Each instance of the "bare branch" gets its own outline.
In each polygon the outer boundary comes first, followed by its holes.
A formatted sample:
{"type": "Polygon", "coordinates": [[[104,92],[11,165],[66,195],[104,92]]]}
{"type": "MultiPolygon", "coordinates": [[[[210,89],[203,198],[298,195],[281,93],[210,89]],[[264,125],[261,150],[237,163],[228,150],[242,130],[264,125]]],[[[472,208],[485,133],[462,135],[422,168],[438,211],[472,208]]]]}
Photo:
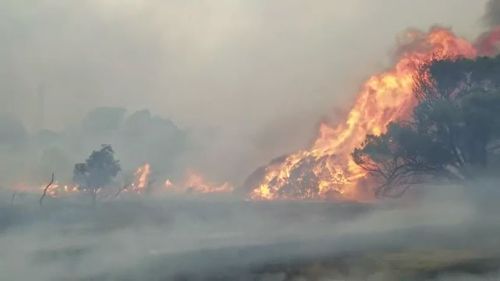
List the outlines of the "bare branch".
{"type": "Polygon", "coordinates": [[[46,196],[48,190],[52,185],[54,182],[54,173],[52,173],[51,180],[48,184],[44,189],[41,198],[40,196],[39,203],[41,207],[43,204],[43,200],[46,196]]]}

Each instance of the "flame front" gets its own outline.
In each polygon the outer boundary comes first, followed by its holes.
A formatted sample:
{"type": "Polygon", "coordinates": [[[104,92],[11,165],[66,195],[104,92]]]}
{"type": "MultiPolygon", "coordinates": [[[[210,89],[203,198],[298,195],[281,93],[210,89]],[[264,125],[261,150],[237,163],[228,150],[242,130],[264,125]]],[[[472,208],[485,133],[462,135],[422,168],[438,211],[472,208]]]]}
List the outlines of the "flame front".
{"type": "Polygon", "coordinates": [[[417,102],[416,98],[413,93],[414,80],[423,65],[437,59],[472,58],[476,56],[477,52],[473,45],[464,39],[457,37],[449,30],[440,28],[433,28],[427,33],[412,31],[406,33],[400,49],[399,59],[390,70],[370,77],[364,84],[345,120],[334,128],[324,123],[320,126],[318,136],[312,146],[307,150],[299,151],[288,156],[281,161],[276,161],[265,168],[263,175],[256,186],[251,186],[249,198],[257,200],[294,199],[321,199],[340,198],[348,200],[364,200],[368,195],[360,188],[360,183],[367,177],[367,173],[355,164],[350,155],[355,147],[360,145],[367,134],[379,135],[385,131],[386,127],[391,121],[408,119],[417,102]]]}

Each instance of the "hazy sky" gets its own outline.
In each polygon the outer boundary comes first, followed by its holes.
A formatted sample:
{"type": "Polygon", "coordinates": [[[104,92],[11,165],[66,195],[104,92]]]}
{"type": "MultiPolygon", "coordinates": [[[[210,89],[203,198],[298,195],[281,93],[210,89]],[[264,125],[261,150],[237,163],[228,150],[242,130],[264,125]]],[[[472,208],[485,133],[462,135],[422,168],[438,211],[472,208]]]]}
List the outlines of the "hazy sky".
{"type": "Polygon", "coordinates": [[[498,25],[500,25],[500,1],[498,0],[490,0],[487,5],[486,10],[484,21],[485,19],[485,23],[493,26],[498,25]]]}
{"type": "Polygon", "coordinates": [[[362,80],[375,71],[385,66],[398,34],[410,26],[425,29],[435,24],[452,27],[458,34],[474,38],[482,28],[481,17],[484,13],[486,0],[380,0],[376,1],[360,0],[216,0],[88,0],[82,1],[38,0],[2,0],[0,4],[0,112],[12,114],[21,118],[30,129],[41,125],[40,91],[44,93],[44,126],[50,128],[62,128],[69,122],[78,122],[86,112],[97,106],[118,106],[133,109],[148,108],[157,114],[171,118],[182,128],[209,129],[224,137],[219,146],[233,156],[232,152],[246,150],[257,162],[303,145],[311,138],[315,127],[322,116],[341,108],[353,97],[362,80]]]}
{"type": "Polygon", "coordinates": [[[5,0],[0,3],[1,67],[1,110],[20,113],[28,124],[34,123],[38,85],[45,85],[48,127],[60,127],[65,121],[79,118],[92,107],[99,105],[113,105],[134,108],[149,107],[186,125],[261,125],[286,114],[298,114],[333,106],[338,97],[353,94],[344,90],[369,73],[378,64],[384,62],[397,34],[408,27],[427,28],[434,23],[452,27],[462,35],[474,35],[479,27],[479,18],[483,13],[485,1],[455,0],[442,1],[427,0],[339,1],[323,0],[249,1],[225,0],[215,1],[175,0],[167,1],[143,0],[31,1],[5,0]]]}

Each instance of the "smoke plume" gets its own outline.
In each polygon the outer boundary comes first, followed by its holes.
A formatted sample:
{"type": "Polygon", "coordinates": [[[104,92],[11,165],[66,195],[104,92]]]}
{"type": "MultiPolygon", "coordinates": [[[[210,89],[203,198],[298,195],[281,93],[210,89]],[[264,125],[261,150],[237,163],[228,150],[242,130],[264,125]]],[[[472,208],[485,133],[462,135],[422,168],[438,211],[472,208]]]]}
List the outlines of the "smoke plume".
{"type": "Polygon", "coordinates": [[[500,1],[498,0],[491,0],[487,3],[486,8],[486,12],[484,18],[485,22],[490,26],[496,26],[500,25],[500,1]]]}
{"type": "Polygon", "coordinates": [[[306,1],[302,0],[284,1],[177,1],[113,0],[67,1],[47,0],[34,3],[15,0],[0,1],[0,36],[5,39],[0,49],[0,112],[9,114],[23,123],[26,130],[33,133],[43,128],[58,132],[80,121],[96,107],[119,107],[133,112],[145,108],[163,118],[172,120],[178,127],[193,133],[199,141],[196,147],[201,153],[196,153],[189,160],[215,176],[241,182],[250,171],[269,159],[305,146],[310,141],[318,121],[334,109],[343,108],[352,101],[352,95],[365,77],[385,66],[385,58],[394,41],[394,35],[410,26],[425,29],[436,23],[452,26],[456,32],[465,36],[474,36],[480,28],[473,23],[481,15],[485,0],[412,1],[386,0],[378,2],[334,0],[306,1]],[[214,157],[218,159],[218,166],[211,162],[214,157]]]}

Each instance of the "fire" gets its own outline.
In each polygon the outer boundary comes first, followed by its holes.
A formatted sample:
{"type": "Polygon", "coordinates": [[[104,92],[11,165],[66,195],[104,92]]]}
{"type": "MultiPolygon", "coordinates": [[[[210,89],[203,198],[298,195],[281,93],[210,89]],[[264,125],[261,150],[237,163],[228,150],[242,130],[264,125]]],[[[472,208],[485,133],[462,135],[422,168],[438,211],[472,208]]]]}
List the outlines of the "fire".
{"type": "MultiPolygon", "coordinates": [[[[47,190],[47,196],[54,198],[62,197],[63,196],[73,194],[80,191],[77,185],[69,185],[61,184],[57,182],[52,183],[47,190]]],[[[16,184],[13,188],[13,192],[19,194],[36,194],[40,193],[44,190],[47,185],[47,183],[39,186],[28,185],[24,184],[16,184]]]]}
{"type": "Polygon", "coordinates": [[[262,170],[260,174],[256,172],[249,179],[250,199],[261,200],[290,199],[332,199],[361,200],[366,198],[367,194],[360,188],[362,183],[367,177],[367,173],[355,164],[350,155],[354,148],[361,144],[367,134],[379,135],[385,131],[387,125],[393,120],[404,120],[410,117],[411,112],[416,104],[416,98],[413,94],[414,79],[423,65],[437,59],[450,59],[463,57],[472,58],[476,56],[477,52],[473,45],[464,39],[457,37],[450,30],[439,28],[433,28],[427,33],[412,31],[406,33],[399,54],[399,58],[392,68],[369,78],[363,85],[355,100],[353,105],[344,121],[333,127],[325,123],[321,123],[317,138],[309,149],[296,152],[279,161],[274,161],[262,170]],[[253,177],[259,177],[257,185],[253,177]]]}
{"type": "Polygon", "coordinates": [[[145,163],[145,164],[137,169],[134,174],[135,178],[135,179],[131,186],[133,191],[137,193],[143,193],[148,186],[150,180],[149,179],[151,172],[151,167],[149,163],[145,163]]]}
{"type": "MultiPolygon", "coordinates": [[[[53,198],[57,198],[60,197],[65,194],[67,195],[79,192],[80,191],[78,186],[72,185],[62,185],[56,182],[50,186],[47,191],[47,195],[53,198]]],[[[42,191],[45,187],[45,185],[40,187],[42,191]]]]}
{"type": "Polygon", "coordinates": [[[185,187],[192,191],[199,193],[215,193],[232,192],[233,188],[227,181],[219,185],[207,182],[202,176],[192,171],[188,173],[188,176],[183,185],[185,187]]]}
{"type": "Polygon", "coordinates": [[[219,184],[215,184],[207,181],[204,177],[197,173],[192,171],[188,171],[187,175],[184,181],[179,185],[174,184],[170,180],[166,180],[164,185],[167,190],[170,190],[183,193],[187,192],[192,193],[200,193],[204,194],[211,193],[225,193],[231,192],[235,189],[230,183],[226,182],[219,184]]]}
{"type": "MultiPolygon", "coordinates": [[[[103,199],[116,198],[121,194],[129,194],[135,196],[140,196],[145,195],[147,189],[153,187],[148,194],[158,194],[158,192],[168,192],[198,194],[221,193],[229,193],[234,191],[234,187],[228,182],[219,184],[208,181],[200,174],[192,171],[188,171],[184,179],[177,184],[168,179],[164,183],[157,186],[153,186],[153,181],[151,180],[152,166],[148,163],[137,168],[133,174],[134,176],[132,184],[126,184],[122,187],[118,186],[97,189],[97,193],[101,193],[103,199]]],[[[82,192],[86,192],[89,190],[81,188],[77,185],[71,185],[61,184],[56,181],[48,186],[46,193],[47,196],[53,198],[61,198],[82,192]]],[[[13,186],[13,194],[42,194],[48,183],[41,185],[32,185],[19,183],[13,186]]]]}

